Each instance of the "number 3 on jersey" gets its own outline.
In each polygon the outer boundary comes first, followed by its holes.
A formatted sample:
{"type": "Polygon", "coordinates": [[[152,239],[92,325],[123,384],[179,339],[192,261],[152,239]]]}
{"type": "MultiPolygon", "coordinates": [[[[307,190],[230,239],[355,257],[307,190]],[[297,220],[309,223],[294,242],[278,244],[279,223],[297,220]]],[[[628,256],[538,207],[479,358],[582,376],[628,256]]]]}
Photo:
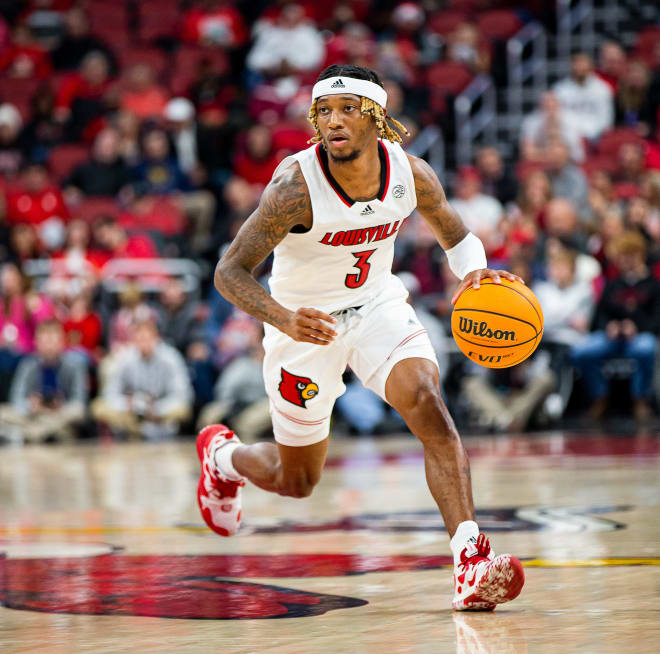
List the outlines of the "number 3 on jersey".
{"type": "Polygon", "coordinates": [[[371,256],[376,250],[376,249],[352,253],[355,258],[356,256],[357,262],[353,265],[361,271],[357,273],[348,274],[345,279],[345,284],[348,288],[355,289],[359,288],[365,283],[369,273],[371,264],[368,261],[371,256]]]}

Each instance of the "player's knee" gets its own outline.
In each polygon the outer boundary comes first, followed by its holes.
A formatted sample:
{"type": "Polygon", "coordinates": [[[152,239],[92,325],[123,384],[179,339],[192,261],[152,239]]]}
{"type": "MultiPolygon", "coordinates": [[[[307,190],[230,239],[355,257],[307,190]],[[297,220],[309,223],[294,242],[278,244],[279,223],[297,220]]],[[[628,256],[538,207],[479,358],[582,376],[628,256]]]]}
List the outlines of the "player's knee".
{"type": "Polygon", "coordinates": [[[414,393],[411,398],[410,405],[410,409],[419,415],[434,414],[443,409],[444,403],[442,398],[440,389],[433,386],[425,385],[421,385],[416,388],[414,393]]]}

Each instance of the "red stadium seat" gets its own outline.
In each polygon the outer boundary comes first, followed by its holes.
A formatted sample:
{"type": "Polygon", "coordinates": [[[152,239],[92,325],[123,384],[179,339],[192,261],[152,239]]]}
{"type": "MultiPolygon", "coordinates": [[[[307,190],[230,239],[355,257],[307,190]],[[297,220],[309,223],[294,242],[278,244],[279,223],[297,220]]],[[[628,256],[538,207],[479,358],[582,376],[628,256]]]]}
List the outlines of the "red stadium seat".
{"type": "Polygon", "coordinates": [[[617,168],[617,164],[616,157],[607,153],[606,155],[595,155],[591,156],[582,164],[582,168],[587,176],[591,176],[598,171],[603,171],[609,174],[611,174],[615,172],[617,168]]]}
{"type": "Polygon", "coordinates": [[[476,26],[483,37],[493,41],[508,39],[521,29],[523,23],[516,13],[507,9],[498,9],[479,13],[476,23],[476,26]]]}
{"type": "Polygon", "coordinates": [[[634,130],[630,128],[617,128],[604,133],[601,137],[598,146],[598,155],[608,155],[615,158],[619,149],[622,144],[631,142],[636,143],[643,143],[642,137],[634,130]]]}
{"type": "Polygon", "coordinates": [[[426,71],[426,80],[432,92],[435,91],[450,95],[458,95],[471,81],[474,78],[467,68],[461,64],[453,62],[443,61],[432,64],[426,71]]]}
{"type": "Polygon", "coordinates": [[[29,78],[27,79],[7,77],[0,76],[0,103],[7,102],[15,105],[20,112],[24,121],[28,121],[31,109],[30,105],[31,99],[37,89],[42,82],[41,80],[29,78]]]}
{"type": "Polygon", "coordinates": [[[118,55],[122,68],[125,69],[139,63],[145,63],[150,65],[154,70],[156,76],[161,77],[165,70],[168,64],[168,59],[162,51],[156,48],[131,48],[118,52],[118,55]]]}
{"type": "Polygon", "coordinates": [[[117,201],[112,197],[99,196],[86,198],[73,210],[74,217],[81,218],[92,225],[100,216],[108,215],[118,218],[120,211],[117,201]]]}
{"type": "Polygon", "coordinates": [[[88,159],[89,155],[89,150],[86,146],[78,144],[65,144],[57,147],[52,150],[49,159],[49,167],[55,179],[59,181],[63,180],[72,172],[75,167],[88,159]]]}
{"type": "Polygon", "coordinates": [[[225,52],[217,48],[198,46],[183,45],[177,50],[174,60],[174,74],[191,73],[197,73],[201,62],[205,59],[210,60],[216,72],[227,72],[229,69],[229,60],[225,52]]]}
{"type": "Polygon", "coordinates": [[[138,22],[139,26],[138,31],[139,38],[144,42],[149,42],[155,39],[166,37],[172,38],[176,36],[180,30],[181,18],[181,14],[177,2],[168,2],[164,0],[159,0],[153,1],[147,0],[143,0],[137,4],[138,14],[138,22]]]}
{"type": "Polygon", "coordinates": [[[427,22],[427,26],[431,32],[445,36],[452,32],[457,26],[466,21],[466,16],[464,13],[456,11],[440,11],[432,15],[427,22]]]}
{"type": "Polygon", "coordinates": [[[151,230],[158,232],[166,236],[175,236],[183,233],[187,224],[186,217],[177,199],[166,195],[145,196],[137,202],[131,211],[120,213],[120,223],[128,230],[138,231],[151,230]]]}
{"type": "Polygon", "coordinates": [[[655,46],[660,40],[660,27],[656,26],[652,26],[646,28],[638,33],[636,47],[637,52],[644,53],[649,53],[653,50],[655,46]]]}

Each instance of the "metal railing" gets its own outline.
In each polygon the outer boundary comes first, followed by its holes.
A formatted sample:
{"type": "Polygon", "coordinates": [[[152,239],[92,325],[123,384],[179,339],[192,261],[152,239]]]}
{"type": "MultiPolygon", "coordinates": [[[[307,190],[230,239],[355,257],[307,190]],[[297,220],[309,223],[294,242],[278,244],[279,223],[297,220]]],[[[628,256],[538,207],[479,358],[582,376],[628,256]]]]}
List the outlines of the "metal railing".
{"type": "Polygon", "coordinates": [[[538,23],[532,21],[519,30],[507,43],[507,64],[508,82],[506,102],[507,110],[506,123],[505,127],[511,139],[516,141],[523,116],[528,112],[537,101],[543,91],[547,88],[548,81],[547,37],[543,27],[538,23]]]}
{"type": "Polygon", "coordinates": [[[433,169],[441,182],[445,184],[445,148],[444,137],[441,129],[434,125],[429,125],[421,130],[413,142],[406,147],[406,151],[410,154],[414,156],[427,158],[429,164],[433,169]]]}
{"type": "MultiPolygon", "coordinates": [[[[181,280],[184,291],[189,294],[195,294],[199,292],[202,270],[195,261],[186,259],[152,258],[124,258],[111,260],[104,265],[99,274],[88,264],[72,265],[65,259],[33,259],[25,262],[24,271],[27,276],[34,279],[39,290],[48,290],[48,285],[58,281],[68,282],[70,291],[76,292],[82,288],[81,277],[98,276],[104,289],[111,293],[117,293],[130,284],[137,284],[143,292],[150,293],[160,291],[167,277],[176,277],[181,280]]],[[[62,283],[59,288],[65,288],[62,283]]]]}
{"type": "Polygon", "coordinates": [[[570,58],[573,50],[579,50],[595,56],[598,39],[594,28],[594,9],[592,0],[557,0],[556,8],[557,18],[557,35],[556,39],[557,51],[557,68],[554,72],[561,76],[570,73],[570,58]]]}
{"type": "Polygon", "coordinates": [[[475,142],[477,138],[481,143],[491,145],[496,142],[497,128],[496,93],[492,78],[488,75],[483,74],[476,77],[455,100],[454,106],[456,130],[456,161],[458,165],[468,165],[472,161],[475,142]]]}

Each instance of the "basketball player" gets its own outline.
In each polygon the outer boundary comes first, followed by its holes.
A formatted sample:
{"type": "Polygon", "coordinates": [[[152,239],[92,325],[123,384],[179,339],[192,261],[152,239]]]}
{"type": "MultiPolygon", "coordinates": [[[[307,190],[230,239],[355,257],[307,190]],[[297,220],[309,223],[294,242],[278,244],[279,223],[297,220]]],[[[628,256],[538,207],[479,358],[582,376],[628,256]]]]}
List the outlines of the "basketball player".
{"type": "Polygon", "coordinates": [[[395,238],[405,218],[417,208],[446,252],[451,269],[461,281],[454,298],[484,278],[522,280],[508,272],[488,269],[484,248],[449,205],[435,173],[425,161],[406,154],[399,145],[404,127],[385,113],[387,95],[376,72],[358,66],[334,65],[326,69],[315,84],[309,117],[317,132],[311,147],[285,159],[276,170],[255,212],[249,217],[215,270],[215,286],[224,297],[265,324],[263,369],[276,443],[241,444],[236,435],[223,425],[210,425],[200,432],[196,445],[203,468],[198,487],[199,508],[208,527],[224,537],[237,533],[241,517],[241,489],[247,480],[267,491],[298,498],[309,496],[320,479],[327,453],[330,417],[334,402],[345,390],[341,377],[347,363],[364,384],[394,407],[424,446],[426,478],[450,536],[455,565],[454,609],[489,609],[518,596],[525,577],[518,559],[505,555],[495,557],[474,519],[469,464],[458,434],[442,398],[435,353],[411,306],[406,303],[407,292],[391,271],[395,238]],[[255,281],[251,272],[274,250],[270,294],[255,281]]]}

